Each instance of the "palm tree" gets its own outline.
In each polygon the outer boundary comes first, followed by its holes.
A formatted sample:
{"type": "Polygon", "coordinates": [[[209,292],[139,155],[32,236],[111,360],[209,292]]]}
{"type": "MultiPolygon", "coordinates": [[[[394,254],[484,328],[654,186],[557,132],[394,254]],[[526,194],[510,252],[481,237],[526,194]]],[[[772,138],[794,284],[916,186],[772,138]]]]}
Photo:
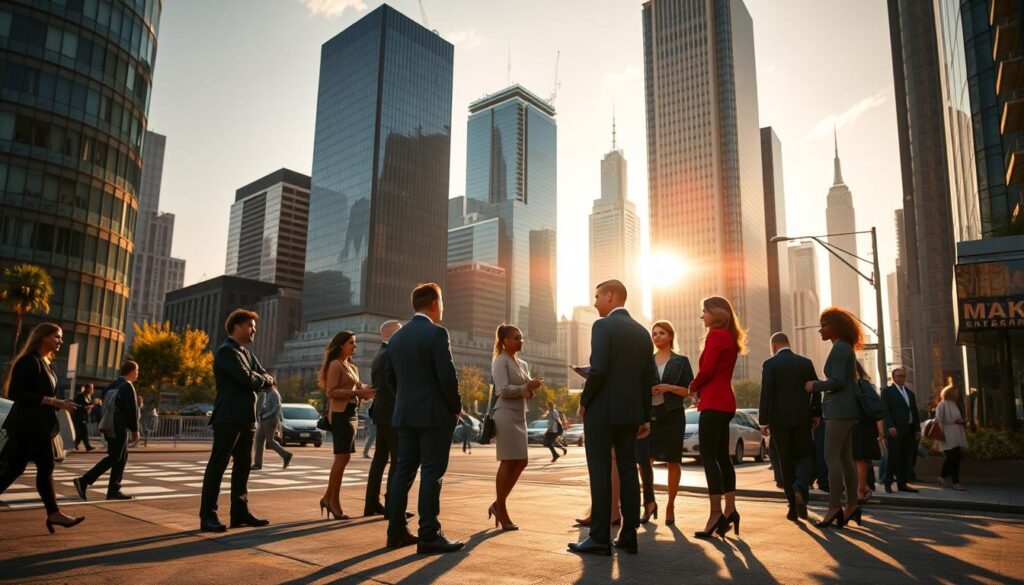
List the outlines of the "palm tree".
{"type": "Polygon", "coordinates": [[[44,314],[49,312],[50,308],[49,302],[54,292],[52,279],[45,269],[40,266],[31,264],[20,264],[12,266],[4,267],[0,273],[0,305],[15,314],[15,326],[14,343],[12,351],[16,351],[21,332],[23,316],[27,314],[36,313],[44,314]]]}

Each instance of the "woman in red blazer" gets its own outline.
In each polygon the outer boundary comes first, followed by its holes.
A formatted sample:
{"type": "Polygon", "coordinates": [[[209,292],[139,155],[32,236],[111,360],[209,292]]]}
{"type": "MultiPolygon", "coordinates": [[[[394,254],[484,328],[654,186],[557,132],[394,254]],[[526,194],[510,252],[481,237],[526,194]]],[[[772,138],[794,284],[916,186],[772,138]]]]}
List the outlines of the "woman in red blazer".
{"type": "Polygon", "coordinates": [[[746,336],[729,301],[720,297],[704,298],[702,319],[707,329],[702,352],[699,359],[699,372],[690,386],[690,392],[697,397],[700,414],[698,430],[699,446],[710,496],[710,515],[704,530],[694,534],[699,538],[710,538],[715,532],[724,537],[731,524],[738,535],[740,518],[735,506],[735,472],[730,458],[729,425],[736,412],[736,402],[731,382],[738,355],[746,352],[746,336]],[[724,511],[722,505],[723,494],[725,501],[724,511]]]}

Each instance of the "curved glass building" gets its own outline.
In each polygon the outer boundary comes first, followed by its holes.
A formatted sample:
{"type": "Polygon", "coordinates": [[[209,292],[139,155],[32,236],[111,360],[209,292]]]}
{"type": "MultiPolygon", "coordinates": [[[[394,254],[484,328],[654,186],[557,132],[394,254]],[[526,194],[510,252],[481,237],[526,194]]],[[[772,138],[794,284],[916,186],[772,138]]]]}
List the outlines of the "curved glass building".
{"type": "MultiPolygon", "coordinates": [[[[65,343],[78,343],[77,375],[80,380],[112,379],[124,352],[124,328],[142,162],[142,142],[146,128],[161,6],[161,0],[36,0],[0,2],[0,267],[20,263],[34,263],[48,269],[55,285],[48,318],[63,325],[65,343]]],[[[10,355],[13,338],[13,315],[0,311],[0,356],[10,355]]],[[[44,317],[26,317],[25,328],[44,317]]]]}

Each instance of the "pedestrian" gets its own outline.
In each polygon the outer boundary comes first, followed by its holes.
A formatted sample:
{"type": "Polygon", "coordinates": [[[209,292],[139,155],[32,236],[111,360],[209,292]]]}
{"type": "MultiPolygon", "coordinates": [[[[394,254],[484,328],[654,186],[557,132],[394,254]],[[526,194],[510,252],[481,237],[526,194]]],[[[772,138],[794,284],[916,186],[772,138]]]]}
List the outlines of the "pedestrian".
{"type": "Polygon", "coordinates": [[[150,436],[154,436],[157,434],[159,425],[159,414],[157,406],[157,400],[154,396],[150,401],[150,409],[149,409],[146,423],[147,435],[150,436]]]}
{"type": "Polygon", "coordinates": [[[372,400],[365,403],[360,409],[360,414],[359,418],[362,422],[365,433],[365,441],[362,454],[364,458],[371,458],[369,451],[374,446],[376,439],[376,427],[374,422],[369,415],[369,411],[372,407],[372,400]]]}
{"type": "MultiPolygon", "coordinates": [[[[857,497],[859,503],[866,503],[873,494],[871,472],[874,460],[879,460],[882,456],[881,444],[884,434],[882,421],[865,418],[863,411],[860,419],[854,428],[852,442],[853,456],[857,472],[858,484],[857,497]]],[[[863,380],[871,379],[858,360],[856,366],[859,377],[863,380]]]]}
{"type": "Polygon", "coordinates": [[[590,483],[591,519],[589,536],[581,542],[569,543],[570,553],[610,555],[612,545],[634,555],[638,552],[637,531],[640,518],[640,490],[636,459],[636,441],[650,434],[651,404],[651,390],[658,382],[652,339],[646,328],[635,321],[624,307],[629,292],[620,280],[608,280],[596,286],[594,305],[601,317],[593,324],[590,364],[580,402],[580,417],[584,421],[587,465],[590,483]],[[612,480],[613,450],[619,475],[622,524],[616,540],[612,541],[610,511],[613,505],[612,480]]]}
{"type": "Polygon", "coordinates": [[[824,366],[825,380],[806,382],[805,389],[809,392],[823,392],[822,405],[823,415],[827,422],[824,446],[829,475],[829,507],[824,518],[815,525],[821,529],[834,522],[842,528],[855,514],[859,524],[860,512],[857,496],[858,477],[853,456],[853,432],[862,414],[857,396],[857,375],[855,350],[861,348],[863,343],[863,333],[855,316],[847,310],[832,306],[821,313],[819,332],[823,341],[831,341],[833,345],[824,366]],[[845,488],[846,508],[841,506],[845,488]]]}
{"type": "Polygon", "coordinates": [[[665,525],[675,525],[674,507],[681,477],[682,439],[685,433],[686,417],[686,398],[689,394],[689,388],[694,378],[689,359],[685,356],[675,353],[675,329],[671,322],[661,319],[652,326],[651,335],[656,352],[654,356],[660,382],[652,388],[652,410],[651,433],[647,440],[638,440],[638,445],[645,441],[649,442],[649,456],[641,463],[646,463],[641,473],[644,487],[644,513],[641,523],[646,524],[652,517],[657,518],[658,509],[654,494],[652,461],[666,462],[668,474],[667,492],[668,496],[665,525]]]}
{"type": "Polygon", "coordinates": [[[388,343],[392,335],[401,328],[401,323],[395,320],[387,320],[380,326],[381,345],[371,362],[371,386],[377,391],[368,414],[376,427],[376,448],[369,468],[364,506],[364,516],[385,515],[388,497],[385,493],[385,504],[380,504],[380,494],[384,472],[387,467],[389,475],[394,472],[398,453],[398,432],[391,424],[394,411],[396,382],[394,369],[388,349],[388,343]]]}
{"type": "Polygon", "coordinates": [[[806,383],[817,379],[816,370],[811,360],[790,350],[788,335],[782,332],[773,333],[770,341],[772,357],[763,362],[761,388],[758,416],[762,435],[771,437],[770,444],[777,450],[772,462],[781,476],[781,485],[786,495],[788,506],[787,520],[795,521],[808,518],[807,505],[809,498],[813,452],[812,431],[819,425],[821,413],[821,396],[816,393],[808,394],[804,388],[806,383]]]}
{"type": "Polygon", "coordinates": [[[893,384],[882,390],[882,398],[888,411],[885,424],[888,458],[886,474],[883,478],[885,491],[891,494],[893,480],[897,482],[897,488],[902,492],[916,493],[919,491],[909,485],[911,478],[917,444],[920,439],[920,417],[914,392],[905,385],[906,376],[903,368],[897,368],[892,371],[893,384]]]}
{"type": "Polygon", "coordinates": [[[63,345],[62,330],[57,324],[44,322],[33,328],[20,348],[15,354],[3,381],[3,396],[11,400],[13,404],[3,425],[9,437],[0,454],[0,494],[4,493],[25,470],[30,460],[36,467],[36,488],[47,512],[46,526],[50,533],[54,532],[54,525],[69,528],[82,522],[85,518],[67,515],[58,507],[53,479],[54,463],[53,438],[60,434],[56,410],[76,411],[77,405],[73,402],[55,398],[59,380],[51,362],[63,345]]]}
{"type": "Polygon", "coordinates": [[[712,296],[703,300],[702,320],[707,330],[703,349],[699,359],[699,372],[690,385],[690,392],[696,396],[699,414],[698,427],[699,444],[709,493],[710,511],[704,530],[695,532],[697,538],[710,538],[716,533],[724,537],[731,526],[739,535],[740,516],[735,505],[736,478],[730,452],[729,427],[736,410],[735,396],[731,381],[738,356],[746,353],[746,334],[730,302],[722,297],[712,296]]]}
{"type": "Polygon", "coordinates": [[[960,491],[966,490],[960,483],[960,463],[963,450],[967,448],[967,442],[962,414],[957,403],[959,396],[959,391],[955,386],[949,385],[941,390],[941,400],[936,408],[935,415],[935,423],[939,425],[942,430],[942,438],[936,441],[937,448],[943,451],[945,457],[938,482],[943,488],[947,487],[947,479],[952,482],[952,489],[960,491]]]}
{"type": "MultiPolygon", "coordinates": [[[[130,500],[134,497],[121,492],[121,485],[128,456],[128,446],[130,441],[137,441],[139,437],[139,422],[137,404],[137,396],[134,384],[139,375],[139,363],[127,359],[119,370],[120,376],[103,391],[104,410],[112,409],[111,427],[100,429],[106,438],[107,454],[82,476],[72,479],[78,494],[83,500],[87,500],[87,489],[98,480],[103,473],[110,472],[106,494],[106,500],[130,500]]],[[[104,419],[108,419],[106,411],[104,419]]]]}
{"type": "Polygon", "coordinates": [[[262,468],[264,448],[269,448],[276,452],[282,459],[285,470],[292,460],[293,454],[285,449],[277,440],[276,435],[283,419],[282,400],[276,384],[261,395],[257,415],[257,426],[255,438],[255,452],[254,463],[250,469],[258,470],[262,468]]]}
{"type": "Polygon", "coordinates": [[[518,530],[518,526],[512,522],[507,507],[507,499],[529,461],[526,421],[527,401],[533,398],[543,379],[531,377],[528,364],[517,356],[523,348],[523,333],[515,325],[503,324],[497,327],[491,365],[491,374],[497,399],[492,411],[495,428],[496,456],[499,464],[495,480],[496,499],[488,508],[488,518],[495,517],[495,527],[501,526],[503,531],[518,530]]]}
{"type": "Polygon", "coordinates": [[[460,434],[462,446],[462,453],[471,455],[472,451],[473,425],[466,412],[464,410],[460,415],[457,426],[462,428],[460,434]]]}
{"type": "Polygon", "coordinates": [[[547,410],[543,416],[546,418],[548,423],[544,438],[544,446],[548,448],[552,454],[552,458],[551,462],[554,463],[560,456],[555,449],[558,445],[563,451],[562,455],[567,455],[567,449],[564,444],[559,445],[558,438],[563,434],[565,425],[565,417],[556,409],[553,400],[548,400],[546,404],[547,410]]]}
{"type": "Polygon", "coordinates": [[[351,361],[358,346],[355,334],[350,331],[341,331],[334,336],[325,349],[323,362],[317,378],[325,391],[328,404],[328,415],[332,436],[334,458],[324,496],[320,500],[321,513],[327,512],[328,518],[333,515],[335,519],[348,520],[349,516],[343,513],[340,501],[340,491],[345,470],[355,450],[355,421],[359,398],[373,398],[374,390],[360,382],[358,367],[351,361]]]}
{"type": "Polygon", "coordinates": [[[232,528],[244,526],[260,527],[268,525],[270,521],[254,517],[249,508],[247,485],[251,469],[257,394],[274,386],[275,380],[263,367],[255,356],[244,347],[254,342],[258,313],[243,309],[235,309],[228,316],[224,326],[228,337],[215,353],[213,366],[216,389],[214,408],[209,423],[213,428],[213,444],[204,475],[200,511],[200,531],[223,532],[228,528],[219,521],[217,502],[224,473],[230,460],[232,460],[230,522],[232,528]]]}
{"type": "Polygon", "coordinates": [[[396,548],[416,544],[418,553],[445,553],[460,550],[465,543],[446,539],[439,521],[441,487],[448,463],[453,431],[462,411],[457,374],[451,354],[448,331],[440,325],[443,315],[442,290],[435,282],[418,285],[412,292],[411,299],[415,313],[412,319],[391,337],[388,350],[395,370],[397,389],[392,425],[399,429],[399,453],[396,470],[389,475],[388,527],[387,547],[396,548]],[[409,491],[420,467],[422,471],[419,486],[418,508],[419,520],[418,536],[409,532],[406,511],[409,491]]]}
{"type": "Polygon", "coordinates": [[[79,444],[84,444],[87,453],[94,450],[89,441],[89,427],[88,429],[89,416],[93,408],[93,401],[94,387],[92,383],[83,385],[81,389],[75,396],[74,401],[78,407],[73,414],[73,420],[76,434],[74,447],[77,452],[79,444]]]}

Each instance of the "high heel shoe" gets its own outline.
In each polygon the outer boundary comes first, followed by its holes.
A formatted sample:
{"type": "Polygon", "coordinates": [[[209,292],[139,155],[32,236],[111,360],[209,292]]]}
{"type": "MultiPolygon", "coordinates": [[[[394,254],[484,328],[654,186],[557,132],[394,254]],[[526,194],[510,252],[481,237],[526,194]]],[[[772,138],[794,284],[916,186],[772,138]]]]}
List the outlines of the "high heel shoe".
{"type": "Polygon", "coordinates": [[[589,516],[585,518],[579,518],[575,519],[576,525],[583,527],[589,527],[592,522],[591,518],[589,516]]]}
{"type": "Polygon", "coordinates": [[[68,521],[56,520],[52,520],[48,518],[45,522],[46,527],[51,535],[55,532],[54,526],[60,526],[67,529],[72,527],[84,521],[85,517],[68,517],[68,521]]]}
{"type": "Polygon", "coordinates": [[[328,505],[326,508],[328,520],[332,516],[338,520],[348,520],[351,518],[341,510],[335,510],[332,506],[328,505]]]}
{"type": "Polygon", "coordinates": [[[843,523],[844,526],[851,521],[855,521],[858,526],[862,526],[862,510],[859,505],[854,512],[850,513],[848,517],[844,518],[843,523]]]}
{"type": "Polygon", "coordinates": [[[321,513],[321,517],[325,516],[324,515],[325,511],[329,511],[329,507],[326,498],[321,498],[319,502],[320,509],[321,513]]]}
{"type": "Polygon", "coordinates": [[[645,525],[648,524],[651,518],[658,519],[658,506],[657,502],[652,502],[651,504],[645,507],[645,511],[644,516],[640,519],[640,523],[645,525]]]}
{"type": "Polygon", "coordinates": [[[738,511],[735,510],[725,518],[726,521],[724,529],[719,528],[718,532],[720,536],[725,537],[728,532],[730,525],[731,525],[736,535],[739,536],[740,514],[739,516],[738,511]]]}
{"type": "Polygon", "coordinates": [[[825,528],[835,522],[838,528],[843,528],[845,521],[843,515],[843,510],[839,509],[833,516],[827,517],[821,521],[815,523],[815,527],[820,528],[825,528]]]}
{"type": "Polygon", "coordinates": [[[488,509],[488,520],[493,516],[495,521],[495,527],[499,527],[499,520],[497,516],[496,509],[496,503],[492,503],[488,509]]]}
{"type": "Polygon", "coordinates": [[[729,526],[728,521],[725,516],[719,513],[719,517],[715,524],[710,529],[702,531],[698,531],[694,533],[694,536],[698,538],[707,539],[713,537],[715,533],[724,536],[729,526]]]}

